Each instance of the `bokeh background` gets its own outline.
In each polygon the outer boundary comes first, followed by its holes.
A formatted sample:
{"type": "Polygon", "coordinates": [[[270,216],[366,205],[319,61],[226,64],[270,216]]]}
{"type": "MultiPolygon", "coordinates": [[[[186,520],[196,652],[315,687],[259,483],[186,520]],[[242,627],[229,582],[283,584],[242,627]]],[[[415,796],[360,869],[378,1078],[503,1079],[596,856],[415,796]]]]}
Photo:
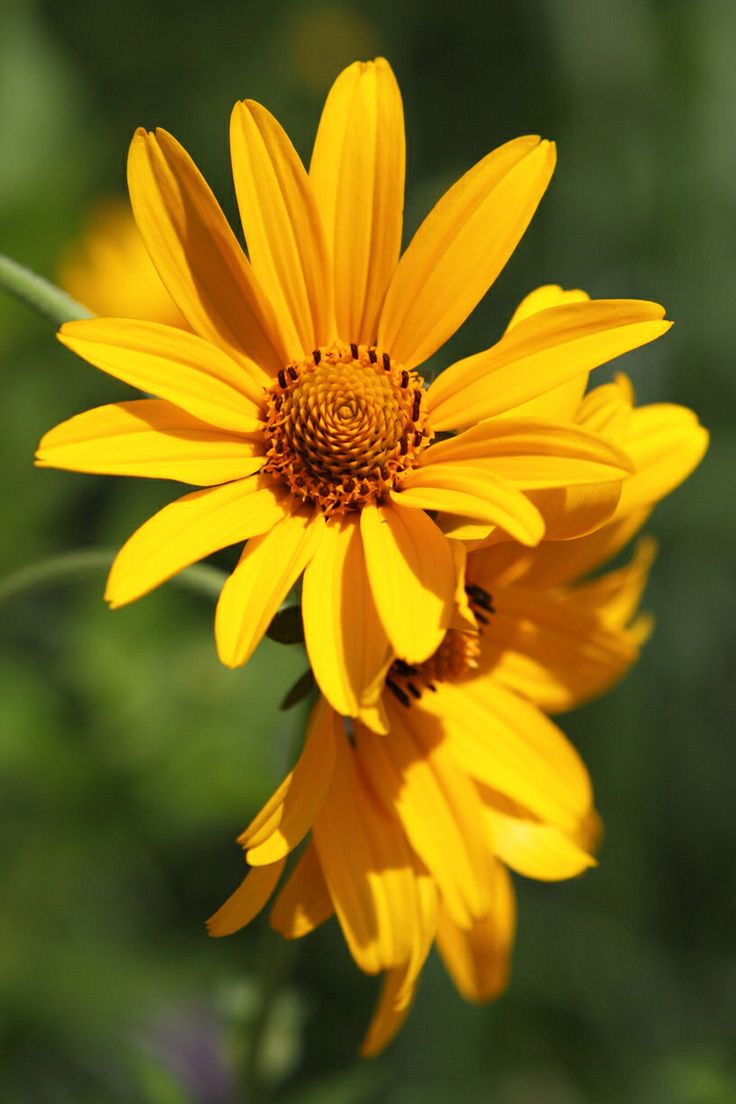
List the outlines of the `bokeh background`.
{"type": "MultiPolygon", "coordinates": [[[[324,93],[341,67],[355,58],[387,54],[403,88],[409,137],[407,234],[448,184],[494,145],[520,133],[540,132],[559,140],[557,177],[518,252],[449,351],[462,355],[492,343],[522,294],[544,281],[584,287],[594,295],[654,297],[678,323],[665,340],[625,359],[641,401],[672,400],[693,406],[714,435],[710,454],[696,475],[656,512],[652,527],[662,546],[647,600],[659,626],[639,666],[614,693],[563,722],[590,765],[607,831],[599,869],[574,882],[545,886],[519,880],[520,925],[511,990],[490,1008],[465,1007],[435,961],[429,963],[412,1017],[394,1045],[376,1062],[354,1057],[376,988],[352,967],[334,921],[296,948],[291,961],[273,964],[273,938],[263,920],[231,940],[209,941],[202,922],[242,877],[242,858],[233,838],[279,778],[304,715],[277,705],[306,662],[298,650],[265,642],[245,671],[226,672],[214,657],[211,601],[170,586],[112,615],[102,602],[102,571],[0,604],[0,1099],[28,1104],[225,1104],[257,1098],[243,1086],[242,1068],[265,986],[273,989],[264,1043],[264,1097],[295,1104],[408,1104],[452,1100],[457,1104],[730,1104],[736,1100],[734,725],[736,374],[733,354],[736,312],[736,6],[729,0],[439,0],[429,2],[128,0],[120,6],[86,0],[7,0],[0,4],[0,249],[52,278],[94,201],[124,193],[124,160],[134,127],[164,125],[192,151],[230,216],[235,209],[226,142],[228,114],[236,98],[258,98],[277,114],[307,157],[324,93]]],[[[172,494],[166,485],[33,470],[33,448],[45,428],[91,405],[126,398],[125,389],[59,348],[49,327],[17,303],[0,298],[2,521],[0,578],[59,551],[116,544],[172,494]]]]}

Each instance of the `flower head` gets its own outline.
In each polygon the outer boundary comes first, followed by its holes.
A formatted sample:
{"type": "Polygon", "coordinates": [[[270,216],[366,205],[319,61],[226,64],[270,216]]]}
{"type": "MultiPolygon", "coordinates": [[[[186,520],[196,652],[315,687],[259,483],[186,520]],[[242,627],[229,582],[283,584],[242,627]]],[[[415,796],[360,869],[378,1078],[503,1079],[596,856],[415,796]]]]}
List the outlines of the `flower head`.
{"type": "Polygon", "coordinates": [[[506,984],[515,926],[514,894],[508,871],[545,881],[574,877],[592,866],[600,831],[587,772],[577,752],[545,713],[567,709],[605,690],[633,664],[652,627],[649,617],[636,613],[655,551],[652,540],[642,539],[628,565],[595,577],[589,574],[621,549],[640,528],[655,502],[691,473],[705,450],[708,437],[689,410],[667,404],[635,408],[629,382],[621,378],[574,402],[582,422],[596,414],[613,434],[625,437],[638,461],[630,492],[604,527],[575,540],[543,542],[531,551],[515,542],[493,542],[468,553],[455,543],[458,582],[453,620],[434,654],[416,665],[395,657],[385,671],[375,733],[362,719],[346,724],[322,697],[312,712],[304,749],[295,767],[239,838],[251,868],[241,885],[207,924],[216,937],[238,930],[262,909],[278,885],[288,855],[311,832],[311,837],[274,901],[270,924],[286,938],[302,938],[335,913],[355,962],[366,973],[386,972],[382,994],[362,1048],[373,1055],[389,1041],[406,1017],[423,963],[434,941],[461,995],[476,1002],[497,996],[506,984]]]}
{"type": "Polygon", "coordinates": [[[566,496],[598,487],[597,501],[610,512],[633,465],[614,440],[583,426],[519,412],[518,407],[565,386],[611,358],[660,336],[669,326],[656,303],[571,296],[544,310],[537,302],[492,348],[448,367],[428,388],[417,370],[463,323],[505,264],[536,210],[554,169],[555,146],[536,137],[519,137],[487,155],[439,200],[400,258],[405,156],[401,98],[387,62],[353,64],[338,78],[325,103],[308,174],[276,119],[253,100],[236,104],[230,126],[235,187],[249,253],[246,258],[207,185],[182,147],[165,131],[135,134],[129,156],[129,185],[134,215],[153,264],[192,332],[151,322],[104,318],[65,325],[60,340],[92,364],[157,398],[114,404],[76,416],[45,435],[37,462],[82,471],[174,479],[200,488],[165,507],[131,535],[113,564],[105,594],[113,607],[133,601],[191,563],[223,547],[248,541],[241,559],[221,593],[215,627],[220,658],[231,667],[246,662],[285,596],[304,572],[303,609],[307,647],[317,680],[335,709],[349,716],[378,706],[387,658],[394,654],[418,664],[437,651],[450,622],[457,582],[451,539],[482,539],[499,532],[532,547],[551,529],[571,537],[582,530],[566,496]]]}

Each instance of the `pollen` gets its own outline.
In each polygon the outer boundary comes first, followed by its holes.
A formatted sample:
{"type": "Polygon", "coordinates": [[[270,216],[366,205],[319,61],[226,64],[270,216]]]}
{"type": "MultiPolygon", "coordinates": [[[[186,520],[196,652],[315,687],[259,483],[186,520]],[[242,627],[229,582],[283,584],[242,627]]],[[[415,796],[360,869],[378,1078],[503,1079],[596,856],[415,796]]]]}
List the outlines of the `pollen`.
{"type": "Polygon", "coordinates": [[[471,631],[449,629],[435,653],[421,664],[414,666],[399,660],[394,660],[387,677],[386,686],[403,705],[410,706],[412,698],[419,699],[425,689],[434,691],[438,682],[455,682],[461,680],[477,668],[480,652],[479,635],[471,631]]]}
{"type": "Polygon", "coordinates": [[[290,363],[278,373],[268,393],[265,433],[268,447],[264,470],[289,485],[291,493],[308,504],[316,504],[328,515],[345,513],[379,501],[395,486],[401,473],[412,467],[431,437],[427,419],[423,378],[393,362],[389,354],[376,346],[337,343],[316,350],[308,360],[290,363]]]}

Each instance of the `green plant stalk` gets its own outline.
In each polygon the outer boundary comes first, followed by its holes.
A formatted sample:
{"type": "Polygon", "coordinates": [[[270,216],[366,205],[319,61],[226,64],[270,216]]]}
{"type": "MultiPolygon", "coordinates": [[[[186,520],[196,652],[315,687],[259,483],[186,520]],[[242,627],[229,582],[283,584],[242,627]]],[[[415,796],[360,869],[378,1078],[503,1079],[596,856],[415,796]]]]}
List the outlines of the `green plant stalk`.
{"type": "Polygon", "coordinates": [[[57,328],[65,322],[93,317],[92,312],[69,296],[55,285],[7,256],[0,254],[0,288],[34,310],[57,328]]]}
{"type": "MultiPolygon", "coordinates": [[[[73,581],[96,571],[108,571],[116,552],[113,548],[93,548],[73,551],[44,559],[27,567],[22,568],[0,581],[0,604],[18,596],[69,581],[73,581]]],[[[172,583],[216,600],[227,576],[225,572],[211,565],[197,564],[184,570],[172,578],[172,583]]]]}

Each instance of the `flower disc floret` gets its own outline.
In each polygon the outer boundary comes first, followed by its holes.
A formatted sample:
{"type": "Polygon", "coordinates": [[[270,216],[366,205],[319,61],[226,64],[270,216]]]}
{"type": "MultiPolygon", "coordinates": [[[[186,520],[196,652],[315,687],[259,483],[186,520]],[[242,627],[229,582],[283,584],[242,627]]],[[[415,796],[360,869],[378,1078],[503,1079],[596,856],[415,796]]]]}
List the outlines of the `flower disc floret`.
{"type": "Polygon", "coordinates": [[[265,432],[268,444],[265,471],[284,481],[296,497],[310,504],[318,504],[327,515],[357,510],[363,506],[380,501],[383,495],[394,487],[402,473],[412,467],[432,435],[427,422],[423,378],[392,362],[390,356],[375,346],[338,343],[315,350],[310,360],[291,363],[278,373],[267,397],[267,416],[265,432]]]}

